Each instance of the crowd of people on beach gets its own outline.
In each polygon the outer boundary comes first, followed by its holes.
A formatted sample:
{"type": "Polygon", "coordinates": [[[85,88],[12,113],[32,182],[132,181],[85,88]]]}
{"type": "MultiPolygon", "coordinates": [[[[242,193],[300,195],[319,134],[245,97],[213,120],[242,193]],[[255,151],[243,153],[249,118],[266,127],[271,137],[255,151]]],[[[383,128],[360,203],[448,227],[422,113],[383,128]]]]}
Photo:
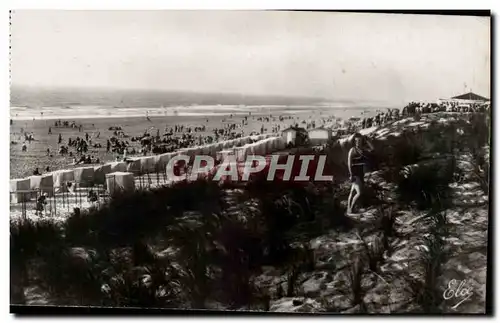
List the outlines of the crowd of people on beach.
{"type": "MultiPolygon", "coordinates": [[[[180,125],[166,126],[162,135],[159,130],[153,127],[146,129],[140,136],[130,136],[119,126],[109,127],[113,134],[106,139],[106,154],[116,154],[116,161],[129,161],[129,156],[167,153],[182,149],[241,137],[245,135],[262,134],[270,131],[274,134],[278,134],[286,128],[286,124],[298,127],[302,125],[303,129],[315,129],[320,126],[336,130],[337,135],[352,135],[352,140],[348,154],[347,161],[351,188],[347,203],[347,214],[353,214],[363,212],[359,202],[364,190],[365,173],[371,163],[370,157],[375,147],[369,138],[360,134],[359,130],[374,127],[380,127],[403,118],[418,116],[429,113],[440,112],[485,112],[489,110],[489,104],[475,104],[461,105],[457,102],[433,103],[411,102],[401,109],[388,109],[384,112],[378,111],[374,116],[354,117],[347,120],[341,120],[333,116],[323,116],[319,118],[315,118],[311,115],[308,120],[293,115],[281,116],[252,116],[252,119],[262,123],[259,130],[249,133],[245,133],[244,128],[248,123],[248,116],[244,117],[240,122],[231,122],[232,115],[222,120],[222,125],[209,130],[206,125],[180,125]],[[155,129],[156,133],[152,134],[155,129]]],[[[67,143],[60,132],[58,136],[59,154],[73,158],[73,165],[90,164],[99,164],[101,160],[93,155],[96,150],[102,148],[101,144],[95,141],[101,136],[99,132],[95,134],[86,133],[81,137],[67,138],[67,143]]],[[[37,198],[35,210],[38,215],[42,215],[47,204],[48,194],[42,194],[37,198]]],[[[78,128],[79,132],[83,132],[82,125],[78,125],[74,122],[57,120],[54,125],[55,128],[78,128]]],[[[27,132],[21,127],[21,132],[25,141],[22,147],[23,152],[27,150],[27,143],[31,143],[35,138],[33,132],[27,132]]],[[[97,193],[90,188],[87,198],[90,203],[98,201],[97,193]]],[[[37,167],[33,170],[33,175],[41,175],[42,171],[37,167]]],[[[52,135],[52,127],[48,127],[48,133],[52,135]]],[[[47,147],[47,156],[53,156],[47,147]]],[[[47,166],[44,171],[49,172],[51,167],[47,166]]]]}
{"type": "MultiPolygon", "coordinates": [[[[74,121],[64,121],[58,120],[54,122],[54,127],[59,128],[70,128],[74,129],[78,128],[80,133],[82,130],[83,126],[82,124],[78,124],[74,121]]],[[[49,127],[49,133],[51,133],[51,127],[49,127]]]]}
{"type": "MultiPolygon", "coordinates": [[[[378,111],[375,116],[356,118],[342,121],[333,116],[324,116],[317,118],[309,117],[308,121],[292,115],[286,115],[246,116],[239,122],[234,120],[232,115],[223,119],[220,126],[209,130],[206,125],[180,125],[166,126],[162,135],[159,129],[152,127],[139,136],[129,136],[121,126],[113,126],[108,128],[113,134],[106,140],[106,153],[116,155],[116,160],[122,160],[129,156],[167,153],[182,149],[241,137],[247,135],[262,134],[269,131],[278,135],[289,124],[298,127],[300,123],[305,129],[314,129],[319,126],[338,130],[336,134],[351,134],[360,130],[376,126],[381,126],[405,117],[434,112],[483,112],[490,108],[488,104],[470,104],[465,107],[455,102],[433,103],[412,102],[401,109],[389,109],[385,112],[378,111]],[[259,130],[249,133],[245,133],[244,129],[250,118],[262,123],[259,130]],[[156,134],[151,133],[156,129],[156,134]]],[[[100,131],[91,135],[87,132],[83,137],[67,138],[67,143],[60,132],[58,135],[59,155],[66,156],[73,158],[73,165],[86,164],[97,164],[101,161],[98,157],[94,157],[90,151],[95,152],[103,146],[95,141],[100,137],[100,131]]],[[[83,125],[72,121],[63,121],[59,120],[54,123],[54,128],[78,128],[81,133],[83,125]]],[[[26,140],[23,144],[22,151],[27,151],[27,143],[31,143],[34,139],[34,133],[25,132],[21,127],[21,132],[26,140]]],[[[53,156],[47,147],[47,156],[53,156]]],[[[49,127],[49,134],[52,134],[52,127],[49,127]]]]}

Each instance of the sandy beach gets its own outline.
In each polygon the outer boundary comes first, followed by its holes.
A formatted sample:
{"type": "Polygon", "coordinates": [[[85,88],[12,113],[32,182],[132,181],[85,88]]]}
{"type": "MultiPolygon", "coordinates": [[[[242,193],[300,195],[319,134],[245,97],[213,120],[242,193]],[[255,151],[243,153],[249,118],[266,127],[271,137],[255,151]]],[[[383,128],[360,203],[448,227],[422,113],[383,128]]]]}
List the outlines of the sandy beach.
{"type": "MultiPolygon", "coordinates": [[[[62,136],[62,144],[67,145],[69,138],[84,137],[86,133],[91,137],[93,144],[101,144],[102,148],[89,147],[89,155],[99,158],[100,162],[115,160],[117,154],[110,152],[106,152],[106,141],[114,134],[109,128],[115,126],[121,127],[127,136],[141,136],[146,130],[155,136],[158,129],[162,137],[165,127],[172,127],[176,125],[183,125],[187,127],[206,126],[205,132],[197,132],[196,135],[204,136],[213,134],[214,129],[221,128],[226,124],[235,123],[239,125],[245,116],[241,114],[231,115],[230,111],[223,115],[197,114],[193,115],[161,116],[139,117],[115,117],[75,118],[67,117],[60,120],[67,121],[74,121],[82,126],[82,132],[77,128],[66,128],[54,127],[54,123],[57,119],[14,120],[10,128],[10,178],[19,178],[32,175],[33,170],[38,167],[41,172],[45,172],[47,165],[51,171],[61,169],[73,169],[73,157],[59,154],[58,135],[62,136]],[[21,129],[25,132],[33,132],[35,140],[27,144],[27,151],[23,153],[22,148],[24,137],[21,133],[21,129]],[[51,157],[47,155],[47,147],[50,151],[51,157]],[[52,133],[48,134],[49,126],[52,133]]],[[[261,109],[249,116],[247,124],[237,129],[238,132],[243,131],[243,135],[248,135],[253,132],[260,132],[263,125],[265,133],[271,133],[273,125],[280,125],[281,130],[296,123],[304,127],[303,121],[310,122],[314,120],[318,126],[321,120],[331,117],[346,118],[359,115],[367,115],[376,111],[376,109],[361,108],[355,109],[327,109],[323,107],[310,107],[307,111],[295,109],[279,109],[273,110],[267,109],[266,113],[261,109]],[[263,121],[258,118],[272,115],[269,121],[263,121]],[[278,116],[286,116],[284,120],[280,121],[278,116]]],[[[131,141],[129,137],[124,139],[130,142],[129,148],[140,149],[140,143],[131,141]]]]}

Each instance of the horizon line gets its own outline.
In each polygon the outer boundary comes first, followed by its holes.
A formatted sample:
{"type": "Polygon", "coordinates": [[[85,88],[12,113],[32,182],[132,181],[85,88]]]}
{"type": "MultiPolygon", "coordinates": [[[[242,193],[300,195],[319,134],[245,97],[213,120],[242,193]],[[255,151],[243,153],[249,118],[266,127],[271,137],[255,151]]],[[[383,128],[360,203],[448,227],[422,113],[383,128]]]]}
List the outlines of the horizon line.
{"type": "MultiPolygon", "coordinates": [[[[13,88],[36,89],[48,89],[71,90],[93,90],[116,91],[136,91],[153,92],[176,93],[176,92],[196,94],[210,94],[229,95],[255,97],[267,97],[290,98],[322,100],[327,101],[333,99],[319,96],[284,94],[270,94],[248,93],[234,92],[193,90],[185,89],[172,89],[150,88],[115,87],[109,86],[61,86],[39,85],[15,84],[11,83],[9,89],[10,87],[11,92],[13,88]]],[[[341,100],[351,100],[347,98],[341,100]]]]}
{"type": "Polygon", "coordinates": [[[178,93],[210,95],[228,95],[253,98],[263,98],[267,97],[271,98],[290,99],[315,100],[317,103],[344,102],[348,102],[352,103],[359,102],[370,102],[399,104],[403,102],[419,101],[416,99],[392,100],[382,99],[358,99],[347,97],[343,97],[339,96],[338,98],[330,97],[299,95],[277,94],[264,94],[250,93],[246,94],[239,92],[210,92],[201,90],[197,91],[185,89],[163,89],[155,88],[151,89],[143,88],[137,88],[98,86],[60,86],[38,85],[14,84],[10,84],[9,88],[11,93],[14,88],[44,90],[78,90],[87,91],[91,90],[104,91],[133,91],[144,92],[167,93],[178,93]]]}

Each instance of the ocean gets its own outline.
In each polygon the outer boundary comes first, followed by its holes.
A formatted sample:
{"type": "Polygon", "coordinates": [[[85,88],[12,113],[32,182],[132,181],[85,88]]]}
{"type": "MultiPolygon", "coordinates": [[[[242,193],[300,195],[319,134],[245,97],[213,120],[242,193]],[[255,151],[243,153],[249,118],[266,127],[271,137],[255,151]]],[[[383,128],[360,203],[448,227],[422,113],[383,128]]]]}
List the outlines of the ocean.
{"type": "Polygon", "coordinates": [[[340,118],[347,118],[364,114],[374,114],[377,110],[396,107],[386,103],[376,102],[334,101],[314,98],[264,96],[250,96],[231,94],[213,94],[159,91],[128,90],[78,89],[44,89],[11,87],[11,100],[10,115],[12,119],[17,120],[104,118],[137,117],[158,117],[162,116],[171,117],[193,117],[237,115],[256,115],[309,114],[313,111],[325,115],[334,115],[340,118]]]}

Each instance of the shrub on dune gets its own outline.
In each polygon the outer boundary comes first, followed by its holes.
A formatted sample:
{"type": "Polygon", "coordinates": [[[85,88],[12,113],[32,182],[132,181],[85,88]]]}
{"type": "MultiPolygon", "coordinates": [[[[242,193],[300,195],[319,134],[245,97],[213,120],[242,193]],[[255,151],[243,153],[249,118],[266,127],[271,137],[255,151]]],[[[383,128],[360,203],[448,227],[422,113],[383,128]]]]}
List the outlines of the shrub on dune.
{"type": "Polygon", "coordinates": [[[362,284],[362,279],[364,268],[364,262],[359,258],[355,258],[349,267],[347,275],[349,288],[352,295],[351,298],[351,306],[355,306],[363,302],[364,292],[362,284]]]}
{"type": "Polygon", "coordinates": [[[451,190],[449,186],[453,179],[454,171],[456,164],[453,157],[449,160],[444,160],[444,163],[438,162],[424,163],[403,167],[398,177],[397,184],[397,190],[398,200],[402,203],[409,205],[414,205],[420,209],[425,209],[433,207],[437,205],[444,208],[450,205],[451,190]]]}
{"type": "Polygon", "coordinates": [[[48,254],[57,254],[64,247],[63,232],[59,224],[48,219],[36,221],[28,219],[23,219],[18,221],[11,221],[10,228],[10,255],[11,271],[16,271],[16,275],[13,276],[14,280],[10,284],[22,284],[22,286],[13,286],[13,288],[19,289],[24,287],[38,277],[30,277],[28,272],[34,272],[28,269],[33,265],[33,260],[37,259],[37,265],[40,263],[39,259],[48,254]]]}
{"type": "Polygon", "coordinates": [[[443,273],[441,267],[445,262],[448,256],[448,252],[445,247],[445,239],[448,234],[448,224],[446,212],[438,209],[432,209],[423,219],[423,221],[428,221],[430,225],[430,232],[424,235],[421,239],[421,243],[417,248],[419,252],[417,260],[419,262],[418,266],[414,266],[414,273],[407,275],[407,289],[415,302],[421,309],[425,313],[439,313],[441,304],[443,302],[442,291],[438,289],[439,284],[438,280],[443,273]]]}

